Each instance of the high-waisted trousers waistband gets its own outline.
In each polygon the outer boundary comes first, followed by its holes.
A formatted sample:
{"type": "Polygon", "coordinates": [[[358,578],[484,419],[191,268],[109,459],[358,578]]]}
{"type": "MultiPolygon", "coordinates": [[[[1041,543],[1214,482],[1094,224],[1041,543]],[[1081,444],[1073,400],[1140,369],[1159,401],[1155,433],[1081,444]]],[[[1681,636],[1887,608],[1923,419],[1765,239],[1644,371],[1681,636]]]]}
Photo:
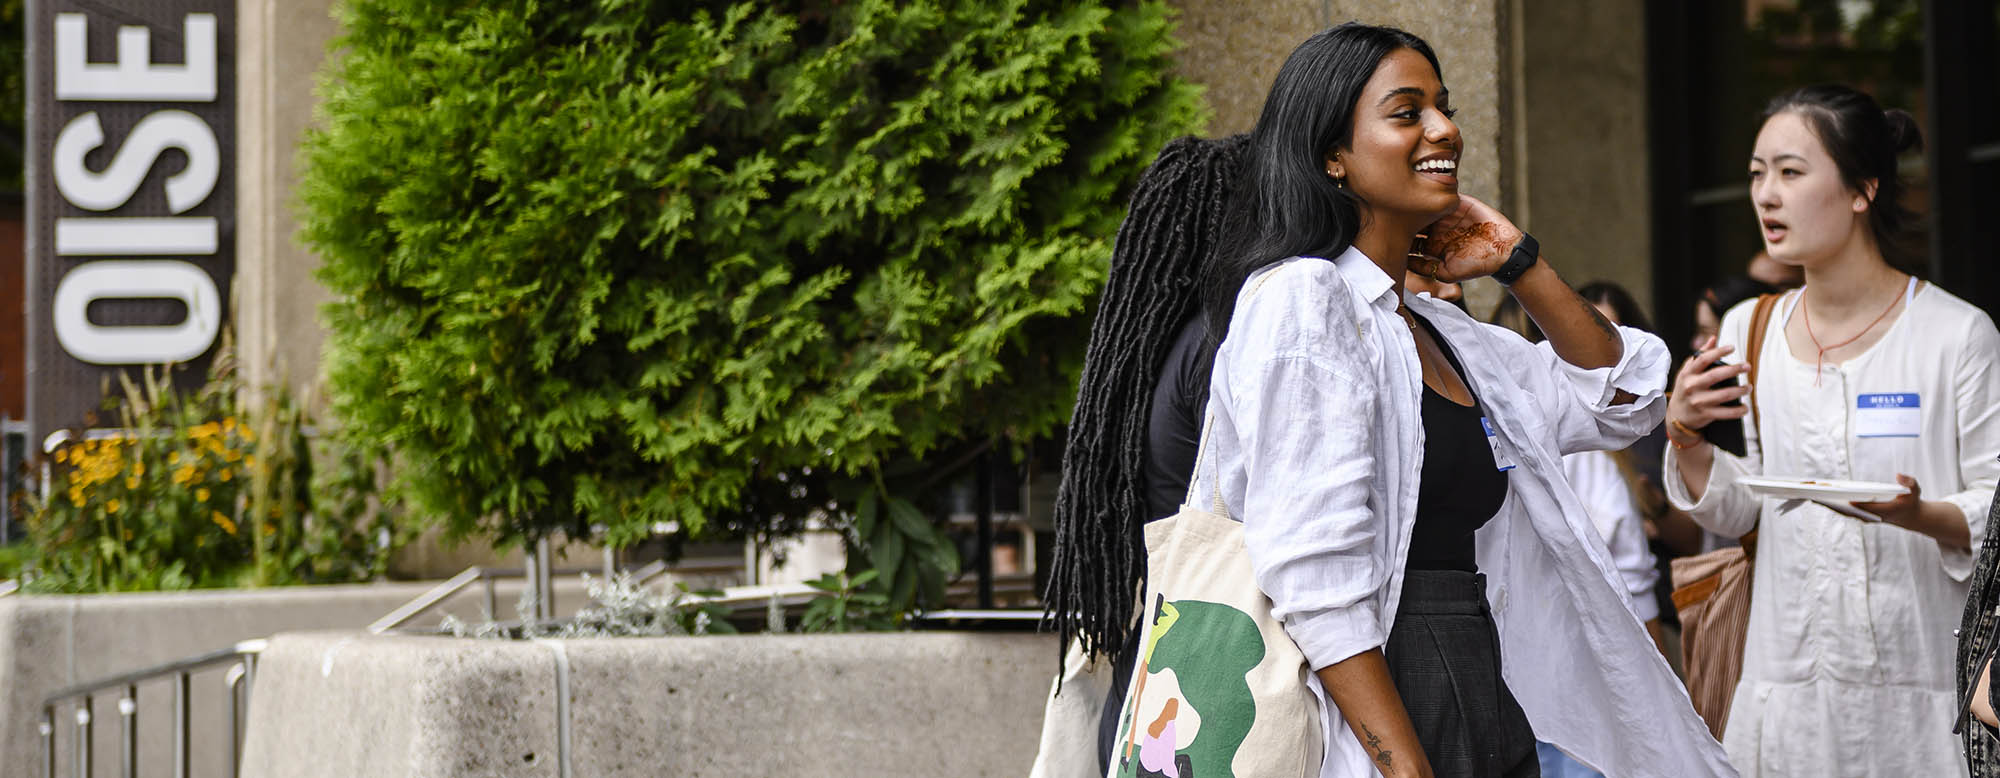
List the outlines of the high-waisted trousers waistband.
{"type": "Polygon", "coordinates": [[[1533,732],[1521,708],[1502,679],[1498,638],[1485,596],[1483,575],[1463,570],[1407,570],[1397,615],[1384,652],[1390,672],[1433,771],[1440,778],[1521,778],[1540,775],[1533,732]]]}

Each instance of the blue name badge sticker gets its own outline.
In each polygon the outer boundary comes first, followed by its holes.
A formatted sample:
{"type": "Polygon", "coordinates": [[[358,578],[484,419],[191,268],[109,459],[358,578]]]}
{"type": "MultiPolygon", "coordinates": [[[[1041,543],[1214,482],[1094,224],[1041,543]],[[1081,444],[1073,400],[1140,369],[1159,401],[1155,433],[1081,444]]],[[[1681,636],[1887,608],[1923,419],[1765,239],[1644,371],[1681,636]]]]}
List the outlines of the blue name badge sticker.
{"type": "Polygon", "coordinates": [[[1854,432],[1856,436],[1862,438],[1903,437],[1917,437],[1921,436],[1922,420],[1920,395],[1916,393],[1879,393],[1857,395],[1854,432]]]}
{"type": "Polygon", "coordinates": [[[1515,464],[1503,452],[1495,429],[1487,417],[1482,416],[1480,421],[1488,443],[1492,450],[1493,458],[1498,470],[1504,472],[1515,468],[1515,464]]]}

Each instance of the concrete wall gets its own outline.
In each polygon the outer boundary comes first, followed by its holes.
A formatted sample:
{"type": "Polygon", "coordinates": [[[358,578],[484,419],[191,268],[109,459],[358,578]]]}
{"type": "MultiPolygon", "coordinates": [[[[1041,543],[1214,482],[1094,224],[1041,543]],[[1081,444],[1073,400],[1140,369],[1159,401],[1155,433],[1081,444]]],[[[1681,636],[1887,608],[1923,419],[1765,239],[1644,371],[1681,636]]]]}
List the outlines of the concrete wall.
{"type": "Polygon", "coordinates": [[[1575,285],[1605,279],[1625,287],[1650,312],[1652,298],[1651,215],[1643,5],[1635,0],[1509,0],[1521,6],[1525,98],[1517,123],[1525,140],[1517,215],[1537,236],[1551,262],[1575,285]]]}
{"type": "MultiPolygon", "coordinates": [[[[40,775],[38,726],[42,701],[57,689],[172,661],[287,630],[363,627],[434,586],[430,582],[154,594],[0,597],[0,771],[0,778],[40,775]]],[[[225,775],[227,751],[226,704],[221,667],[194,676],[195,775],[225,775]]],[[[163,681],[139,689],[141,776],[171,776],[171,687],[163,681]]],[[[115,692],[95,698],[94,755],[102,775],[116,774],[120,733],[115,692]]],[[[476,620],[484,609],[484,591],[475,586],[410,625],[433,626],[447,613],[476,620]]],[[[69,710],[58,713],[60,774],[69,774],[76,733],[69,710]]],[[[570,613],[586,599],[577,579],[561,579],[557,591],[558,613],[570,613]]],[[[520,591],[519,583],[507,580],[498,587],[498,608],[503,618],[513,618],[520,591]]]]}
{"type": "Polygon", "coordinates": [[[252,389],[284,382],[301,391],[317,378],[324,331],[318,320],[318,308],[329,296],[312,275],[320,261],[297,241],[296,195],[298,147],[313,119],[318,73],[338,26],[330,14],[334,0],[238,0],[238,156],[236,163],[238,213],[236,326],[242,366],[252,389]]]}
{"type": "Polygon", "coordinates": [[[260,665],[244,759],[245,777],[452,776],[757,776],[1022,776],[1033,762],[1056,645],[1051,635],[935,632],[822,636],[770,635],[524,642],[323,633],[281,635],[273,640],[260,665]]]}

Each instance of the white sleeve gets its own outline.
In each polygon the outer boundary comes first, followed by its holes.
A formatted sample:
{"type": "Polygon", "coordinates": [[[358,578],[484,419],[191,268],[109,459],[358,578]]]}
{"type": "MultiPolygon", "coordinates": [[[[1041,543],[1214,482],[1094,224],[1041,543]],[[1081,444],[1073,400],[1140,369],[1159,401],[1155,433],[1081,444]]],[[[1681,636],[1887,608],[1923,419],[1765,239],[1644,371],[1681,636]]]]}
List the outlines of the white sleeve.
{"type": "Polygon", "coordinates": [[[2000,480],[2000,370],[1994,366],[2000,358],[2000,336],[1990,318],[1981,313],[1974,324],[1950,377],[1955,396],[1958,466],[1962,490],[1932,498],[1953,503],[1965,516],[1971,538],[1968,550],[1938,546],[1945,571],[1956,581],[1966,581],[1974,569],[1976,551],[1981,548],[1986,534],[1989,508],[1994,498],[1996,480],[2000,480]]]}
{"type": "Polygon", "coordinates": [[[1243,516],[1245,542],[1259,587],[1273,600],[1273,612],[1316,670],[1385,644],[1376,598],[1390,573],[1377,548],[1382,522],[1369,504],[1370,483],[1375,475],[1377,392],[1374,382],[1352,380],[1305,356],[1278,356],[1243,368],[1257,373],[1247,382],[1255,391],[1238,393],[1232,415],[1243,449],[1247,480],[1243,516]]]}
{"type": "MultiPolygon", "coordinates": [[[[1738,538],[1755,528],[1761,508],[1761,500],[1738,482],[1739,477],[1762,474],[1760,425],[1754,410],[1742,420],[1747,454],[1741,458],[1712,445],[1713,461],[1706,490],[1698,501],[1692,496],[1679,472],[1678,451],[1669,443],[1663,459],[1662,481],[1671,506],[1687,512],[1704,529],[1727,538],[1738,538]]],[[[1756,302],[1754,298],[1727,311],[1721,323],[1718,345],[1743,345],[1756,302]]],[[[1757,404],[1780,401],[1775,397],[1758,399],[1757,404]]],[[[1760,364],[1767,362],[1760,356],[1760,364]]]]}
{"type": "Polygon", "coordinates": [[[1581,368],[1562,359],[1548,342],[1534,344],[1509,329],[1490,324],[1482,325],[1517,383],[1534,399],[1548,421],[1560,455],[1581,451],[1622,449],[1657,427],[1665,415],[1665,391],[1671,356],[1662,341],[1650,333],[1619,326],[1622,349],[1618,362],[1611,367],[1581,368]],[[1619,390],[1637,398],[1626,404],[1612,404],[1619,390]]]}

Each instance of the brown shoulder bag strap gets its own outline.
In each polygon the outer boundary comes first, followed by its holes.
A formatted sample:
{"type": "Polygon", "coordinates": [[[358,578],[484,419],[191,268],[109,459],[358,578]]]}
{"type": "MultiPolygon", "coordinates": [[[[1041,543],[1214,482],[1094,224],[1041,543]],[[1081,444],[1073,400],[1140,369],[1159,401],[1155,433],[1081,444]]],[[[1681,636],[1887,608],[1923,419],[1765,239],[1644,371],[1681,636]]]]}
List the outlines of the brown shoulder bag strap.
{"type": "MultiPolygon", "coordinates": [[[[1751,389],[1748,397],[1751,414],[1744,419],[1745,428],[1761,419],[1757,391],[1760,356],[1768,325],[1777,303],[1781,297],[1780,292],[1760,295],[1754,307],[1746,336],[1744,355],[1748,367],[1747,378],[1751,389]]],[[[1755,528],[1750,532],[1745,534],[1740,541],[1748,557],[1755,559],[1757,532],[1755,528]]]]}

